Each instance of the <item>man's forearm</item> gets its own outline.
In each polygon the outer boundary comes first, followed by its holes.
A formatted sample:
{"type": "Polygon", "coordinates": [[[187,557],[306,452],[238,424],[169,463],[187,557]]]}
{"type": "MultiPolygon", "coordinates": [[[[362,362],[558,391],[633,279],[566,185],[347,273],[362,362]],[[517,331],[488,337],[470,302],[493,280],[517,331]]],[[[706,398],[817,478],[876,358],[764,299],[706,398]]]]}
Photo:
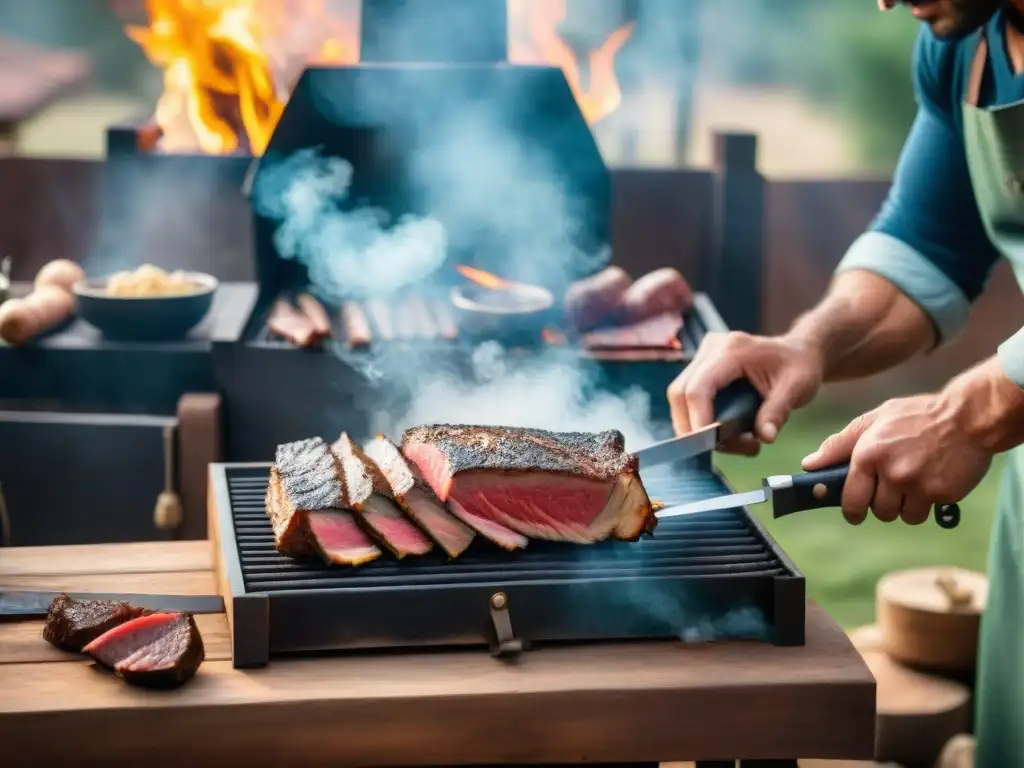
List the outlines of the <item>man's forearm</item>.
{"type": "Polygon", "coordinates": [[[960,431],[972,438],[979,446],[993,453],[999,453],[1024,443],[1024,392],[1019,385],[1008,377],[1004,365],[999,356],[993,356],[951,380],[940,393],[943,404],[953,415],[960,431]]]}
{"type": "Polygon", "coordinates": [[[806,344],[823,357],[825,381],[841,381],[869,376],[889,369],[934,346],[936,339],[935,327],[927,314],[890,282],[871,272],[863,270],[850,270],[836,275],[825,298],[814,308],[797,319],[788,335],[802,344],[806,344]]]}

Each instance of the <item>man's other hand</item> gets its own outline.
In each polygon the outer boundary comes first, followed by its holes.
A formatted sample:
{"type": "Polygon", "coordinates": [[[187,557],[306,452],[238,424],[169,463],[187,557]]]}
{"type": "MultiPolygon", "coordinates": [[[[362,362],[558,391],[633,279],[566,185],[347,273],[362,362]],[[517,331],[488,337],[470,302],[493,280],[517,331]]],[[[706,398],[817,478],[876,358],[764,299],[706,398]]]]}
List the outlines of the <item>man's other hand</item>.
{"type": "Polygon", "coordinates": [[[964,429],[960,415],[964,403],[946,393],[894,399],[852,421],[844,430],[826,439],[816,451],[802,461],[803,469],[811,471],[850,461],[850,468],[842,499],[842,511],[848,522],[857,525],[865,521],[869,507],[880,521],[891,522],[899,518],[912,526],[926,522],[934,503],[959,503],[979,484],[990,466],[993,454],[964,429]]]}
{"type": "Polygon", "coordinates": [[[761,442],[773,443],[793,410],[808,404],[822,385],[824,364],[820,352],[787,336],[775,337],[755,336],[740,332],[708,334],[703,340],[694,359],[670,385],[668,392],[674,430],[677,435],[684,435],[712,424],[715,419],[713,402],[716,394],[734,381],[745,378],[760,392],[764,402],[758,413],[755,426],[756,435],[746,435],[728,445],[720,446],[723,451],[752,455],[758,452],[761,442]]]}

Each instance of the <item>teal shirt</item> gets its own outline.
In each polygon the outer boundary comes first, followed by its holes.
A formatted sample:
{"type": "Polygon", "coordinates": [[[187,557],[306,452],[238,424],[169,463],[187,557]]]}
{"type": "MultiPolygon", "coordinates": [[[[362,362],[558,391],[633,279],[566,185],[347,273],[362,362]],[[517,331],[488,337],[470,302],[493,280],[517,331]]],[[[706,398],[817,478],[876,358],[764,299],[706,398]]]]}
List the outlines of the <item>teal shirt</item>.
{"type": "MultiPolygon", "coordinates": [[[[961,107],[978,38],[975,34],[959,41],[941,41],[925,26],[919,35],[914,53],[913,76],[918,112],[900,157],[889,195],[869,229],[850,248],[837,270],[868,269],[889,280],[930,315],[943,341],[954,337],[967,321],[971,303],[981,294],[993,267],[1000,256],[986,234],[973,193],[964,144],[961,107]]],[[[1024,100],[1024,76],[1014,76],[1005,45],[1002,14],[998,12],[988,24],[989,58],[979,106],[992,107],[1024,100]]],[[[1019,360],[1024,361],[1024,336],[1017,343],[1019,360]]]]}

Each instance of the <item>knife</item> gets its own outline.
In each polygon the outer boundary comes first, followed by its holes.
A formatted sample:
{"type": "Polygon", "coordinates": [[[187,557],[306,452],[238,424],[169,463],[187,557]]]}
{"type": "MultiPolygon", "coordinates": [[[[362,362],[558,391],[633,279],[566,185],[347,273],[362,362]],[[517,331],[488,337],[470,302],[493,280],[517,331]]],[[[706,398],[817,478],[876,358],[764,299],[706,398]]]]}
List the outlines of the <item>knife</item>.
{"type": "Polygon", "coordinates": [[[714,401],[714,410],[718,421],[709,426],[683,436],[660,442],[634,453],[641,469],[690,458],[712,452],[722,442],[753,431],[756,415],[763,401],[761,395],[748,380],[742,379],[732,383],[719,392],[714,401]]]}
{"type": "Polygon", "coordinates": [[[59,594],[67,594],[75,600],[103,600],[127,602],[144,609],[161,612],[204,614],[224,613],[225,609],[223,598],[218,595],[203,596],[191,595],[126,594],[116,593],[64,593],[56,591],[0,590],[0,618],[12,617],[29,618],[45,618],[51,603],[59,594]]]}
{"type": "MultiPolygon", "coordinates": [[[[849,463],[821,470],[791,475],[779,475],[766,478],[762,481],[762,488],[758,490],[707,499],[676,506],[663,508],[655,513],[656,518],[680,517],[713,511],[728,510],[772,501],[774,518],[778,519],[795,513],[817,509],[840,507],[843,490],[849,469],[849,463]]],[[[960,523],[960,507],[956,504],[935,504],[934,513],[937,524],[944,529],[955,529],[960,523]]]]}

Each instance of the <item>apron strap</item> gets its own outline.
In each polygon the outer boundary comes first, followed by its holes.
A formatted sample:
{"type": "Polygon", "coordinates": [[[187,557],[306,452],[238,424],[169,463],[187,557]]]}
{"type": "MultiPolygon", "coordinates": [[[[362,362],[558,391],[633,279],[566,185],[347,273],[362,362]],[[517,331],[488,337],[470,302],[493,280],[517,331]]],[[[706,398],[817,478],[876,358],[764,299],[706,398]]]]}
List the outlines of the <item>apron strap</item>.
{"type": "Polygon", "coordinates": [[[974,56],[969,71],[969,77],[965,99],[965,103],[974,107],[978,107],[988,56],[988,45],[984,27],[980,33],[974,56]]]}

